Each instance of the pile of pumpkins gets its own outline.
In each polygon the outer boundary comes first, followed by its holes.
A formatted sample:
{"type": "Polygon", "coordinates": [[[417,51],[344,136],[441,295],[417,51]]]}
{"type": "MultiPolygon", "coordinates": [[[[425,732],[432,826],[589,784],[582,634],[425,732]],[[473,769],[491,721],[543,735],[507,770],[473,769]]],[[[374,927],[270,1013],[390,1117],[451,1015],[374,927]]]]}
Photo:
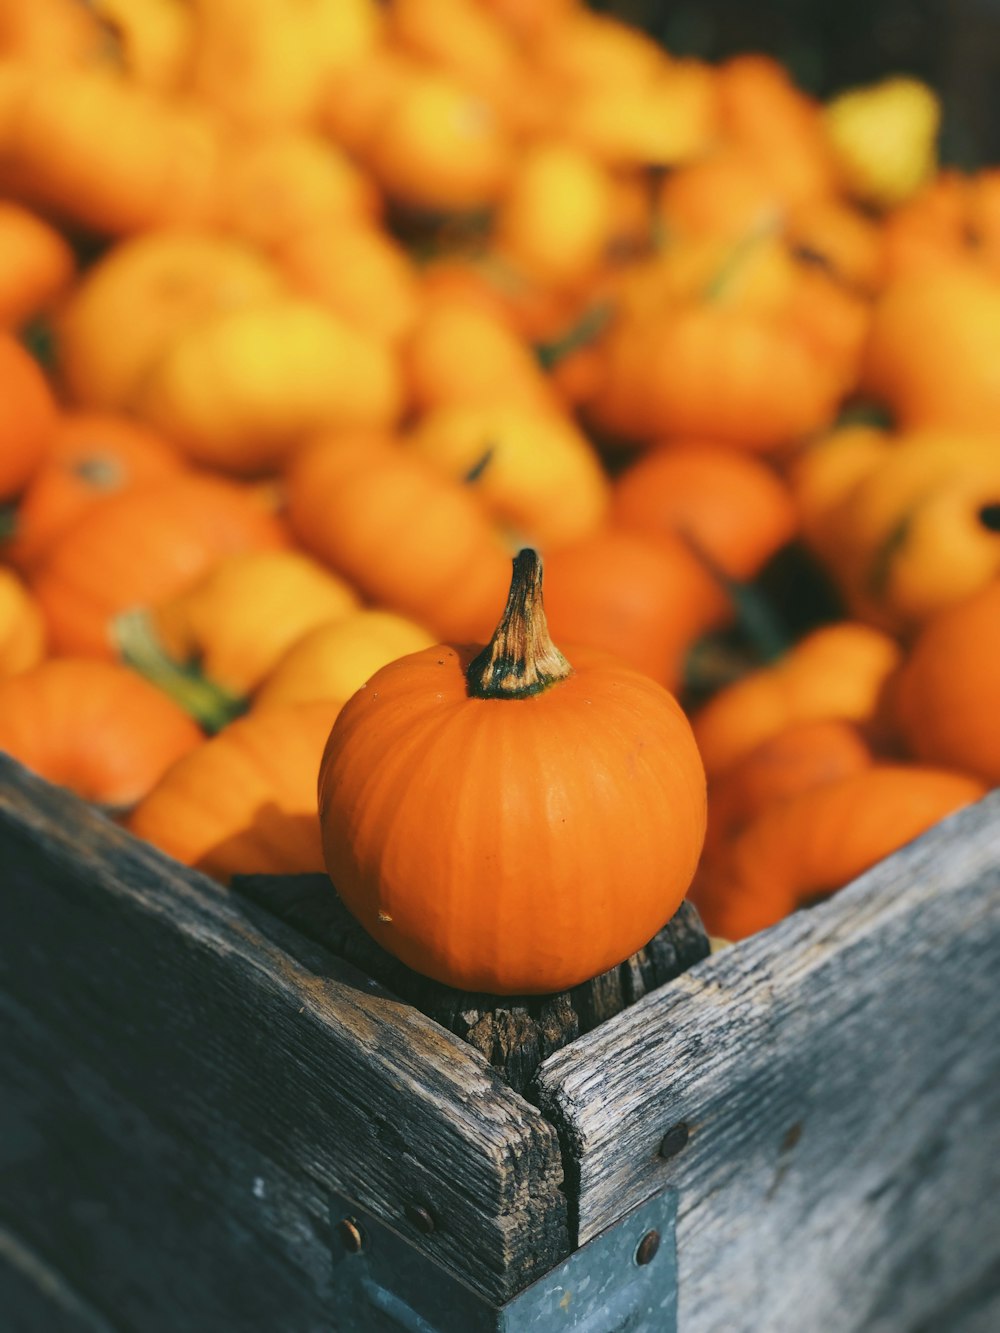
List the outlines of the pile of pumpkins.
{"type": "MultiPolygon", "coordinates": [[[[663,882],[684,877],[711,933],[739,939],[830,891],[1000,781],[1000,675],[990,657],[1000,604],[1000,169],[961,174],[937,166],[938,99],[904,76],[817,103],[773,59],[750,53],[715,64],[675,57],[626,24],[566,0],[0,0],[0,749],[101,806],[139,835],[214,877],[323,870],[315,784],[325,744],[342,706],[385,664],[441,644],[487,644],[504,608],[516,551],[541,552],[548,631],[569,660],[599,649],[680,697],[698,746],[677,760],[697,808],[708,776],[707,840],[673,837],[660,852],[663,882]],[[825,590],[816,618],[763,596],[767,570],[791,557],[825,590]],[[723,657],[731,669],[705,683],[705,663],[723,657]]],[[[449,818],[485,821],[501,749],[441,743],[440,762],[455,765],[449,818]]],[[[493,915],[506,932],[564,870],[550,844],[555,804],[541,796],[531,817],[539,864],[493,915]]],[[[680,816],[634,794],[645,770],[633,751],[620,756],[619,785],[650,822],[680,816]]],[[[573,777],[578,743],[570,729],[529,762],[573,777]]],[[[387,714],[381,745],[403,756],[416,744],[405,701],[387,714]]],[[[412,820],[403,856],[419,871],[437,858],[435,829],[412,820]]],[[[576,728],[599,735],[615,688],[596,685],[576,728]]],[[[365,776],[355,774],[356,822],[371,843],[393,822],[365,812],[365,776]]],[[[584,912],[560,918],[566,947],[605,928],[584,912]]],[[[545,969],[513,988],[551,989],[545,969]]]]}

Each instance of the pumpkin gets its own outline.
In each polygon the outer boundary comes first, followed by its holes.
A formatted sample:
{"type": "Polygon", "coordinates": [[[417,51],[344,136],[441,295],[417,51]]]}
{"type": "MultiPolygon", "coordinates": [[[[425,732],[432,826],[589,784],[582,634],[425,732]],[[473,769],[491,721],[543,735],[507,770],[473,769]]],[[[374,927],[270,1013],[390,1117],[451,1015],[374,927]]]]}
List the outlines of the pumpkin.
{"type": "Polygon", "coordinates": [[[291,645],[312,628],[350,613],[358,604],[357,596],[348,585],[300,551],[254,550],[225,555],[195,581],[169,597],[146,608],[129,609],[116,618],[111,633],[123,659],[177,699],[208,731],[216,731],[246,707],[249,697],[291,645]]]}
{"type": "Polygon", "coordinates": [[[46,634],[44,617],[34,598],[14,571],[0,566],[0,678],[16,674],[34,666],[43,659],[45,652],[46,634]]]}
{"type": "Polygon", "coordinates": [[[83,512],[109,495],[175,475],[184,465],[176,450],[148,428],[125,417],[106,413],[68,412],[57,417],[45,459],[15,507],[12,538],[0,547],[4,557],[23,571],[34,567],[57,537],[83,512]]]}
{"type": "Polygon", "coordinates": [[[386,232],[368,223],[313,226],[290,237],[275,250],[275,258],[294,290],[322,304],[352,326],[382,340],[395,343],[414,329],[421,312],[421,288],[417,271],[403,247],[386,232]]]}
{"type": "Polygon", "coordinates": [[[484,636],[502,604],[508,565],[508,553],[472,489],[441,477],[429,463],[399,448],[390,438],[328,435],[317,439],[296,454],[287,472],[287,519],[298,542],[347,580],[369,600],[426,624],[436,635],[461,641],[484,636]]]}
{"type": "Polygon", "coordinates": [[[823,114],[829,142],[846,192],[860,201],[881,209],[894,206],[912,197],[933,174],[937,165],[936,142],[941,120],[941,102],[933,90],[917,78],[895,76],[870,85],[847,89],[828,102],[823,114]]]}
{"type": "Polygon", "coordinates": [[[59,231],[46,221],[18,203],[0,200],[0,326],[15,330],[32,317],[47,311],[70,285],[75,273],[75,260],[71,247],[59,231]]]}
{"type": "Polygon", "coordinates": [[[612,174],[585,151],[560,141],[534,141],[519,158],[511,182],[498,209],[494,230],[494,245],[531,279],[555,286],[571,286],[584,282],[596,272],[605,254],[613,223],[612,174]]]}
{"type": "Polygon", "coordinates": [[[830,569],[854,615],[895,631],[910,631],[939,610],[962,599],[1000,573],[1000,461],[993,438],[941,430],[901,433],[852,487],[828,515],[822,541],[830,569]]]}
{"type": "Polygon", "coordinates": [[[24,489],[43,462],[56,420],[56,407],[50,388],[40,368],[25,349],[8,333],[0,331],[0,500],[13,499],[24,489]]]}
{"type": "Polygon", "coordinates": [[[615,965],[643,945],[675,913],[694,872],[706,826],[704,776],[689,725],[675,699],[659,685],[604,655],[577,648],[570,664],[548,637],[541,601],[541,562],[530,549],[517,556],[508,603],[493,638],[484,649],[443,645],[401,658],[378,671],[343,707],[324,751],[319,779],[319,808],[325,864],[344,904],[381,945],[414,969],[457,988],[495,993],[541,993],[565,989],[615,965]]]}
{"type": "Polygon", "coordinates": [[[679,538],[644,534],[608,525],[585,538],[551,552],[546,561],[548,618],[557,639],[616,654],[633,669],[643,672],[673,691],[680,687],[687,650],[708,627],[726,621],[730,608],[719,583],[679,538]]]}
{"type": "Polygon", "coordinates": [[[731,842],[727,853],[699,885],[696,903],[709,932],[733,941],[771,926],[794,910],[833,892],[958,809],[979,799],[986,789],[975,778],[942,769],[886,764],[877,764],[770,804],[731,842]]]}
{"type": "Polygon", "coordinates": [[[1000,582],[994,580],[966,599],[932,617],[920,631],[889,689],[888,712],[913,756],[925,762],[951,767],[971,774],[993,786],[1000,786],[1000,688],[992,646],[1000,614],[1000,582]]]}
{"type": "Polygon", "coordinates": [[[728,577],[744,580],[753,577],[796,533],[796,513],[790,492],[772,469],[757,459],[731,449],[692,441],[656,446],[633,463],[615,480],[611,513],[614,523],[643,533],[688,535],[728,577]]]}
{"type": "Polygon", "coordinates": [[[287,542],[284,529],[255,492],[219,478],[184,472],[107,498],[82,515],[53,544],[32,576],[31,585],[44,610],[54,652],[112,657],[114,651],[110,631],[113,617],[131,606],[146,605],[180,590],[224,555],[240,550],[283,547],[287,542]]]}
{"type": "Polygon", "coordinates": [[[70,788],[83,798],[119,811],[129,808],[145,795],[173,762],[201,745],[204,737],[193,721],[164,694],[125,667],[113,663],[68,657],[45,661],[20,674],[0,681],[0,747],[48,781],[70,788]]]}
{"type": "Polygon", "coordinates": [[[887,286],[874,307],[862,371],[862,388],[889,408],[900,428],[938,427],[971,432],[996,432],[1000,427],[1000,383],[993,350],[1000,338],[1000,272],[994,277],[970,262],[955,262],[934,272],[906,274],[887,286]]]}
{"type": "Polygon", "coordinates": [[[59,313],[55,326],[58,371],[68,397],[78,405],[101,410],[120,410],[130,407],[143,380],[180,334],[214,314],[254,305],[284,290],[279,271],[246,243],[233,238],[180,230],[152,233],[120,242],[90,266],[59,313]],[[119,335],[122,329],[128,329],[128,338],[119,335]]]}
{"type": "Polygon", "coordinates": [[[324,869],[316,802],[316,775],[325,743],[340,705],[332,701],[276,708],[236,720],[196,750],[171,766],[127,820],[130,830],[178,860],[226,883],[234,874],[277,874],[322,873],[324,869]]]}
{"type": "Polygon", "coordinates": [[[447,476],[475,487],[488,509],[504,528],[548,551],[588,535],[599,527],[608,509],[610,488],[595,449],[566,414],[514,405],[443,407],[426,413],[404,442],[408,448],[425,458],[447,476]]]}
{"type": "Polygon", "coordinates": [[[288,296],[265,301],[253,307],[217,313],[182,334],[154,365],[133,398],[131,407],[145,420],[173,439],[192,461],[233,473],[252,476],[278,468],[305,436],[323,428],[379,427],[392,425],[402,409],[402,391],[395,358],[387,345],[351,326],[315,302],[288,296]]]}
{"type": "Polygon", "coordinates": [[[894,639],[876,628],[846,620],[811,631],[776,662],[748,674],[712,697],[696,714],[692,723],[708,774],[713,779],[769,737],[782,731],[791,723],[808,719],[839,718],[864,724],[876,716],[886,682],[901,660],[901,651],[894,639]]]}
{"type": "Polygon", "coordinates": [[[253,709],[326,699],[345,701],[380,668],[394,659],[434,645],[435,637],[419,624],[395,613],[373,608],[362,608],[315,627],[299,637],[275,664],[255,694],[253,709]]]}

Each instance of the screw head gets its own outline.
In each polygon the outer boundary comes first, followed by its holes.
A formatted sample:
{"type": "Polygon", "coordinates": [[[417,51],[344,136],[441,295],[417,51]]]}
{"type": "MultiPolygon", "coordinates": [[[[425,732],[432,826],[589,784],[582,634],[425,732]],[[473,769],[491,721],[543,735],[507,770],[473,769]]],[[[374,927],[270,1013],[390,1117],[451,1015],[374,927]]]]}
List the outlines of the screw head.
{"type": "Polygon", "coordinates": [[[435,1229],[436,1225],[435,1218],[427,1208],[418,1204],[410,1203],[405,1206],[404,1212],[407,1219],[423,1234],[431,1234],[435,1229]]]}
{"type": "Polygon", "coordinates": [[[659,1148],[659,1156],[665,1159],[671,1158],[681,1151],[690,1139],[690,1132],[686,1123],[680,1121],[666,1132],[661,1141],[659,1148]]]}
{"type": "Polygon", "coordinates": [[[337,1233],[346,1251],[350,1253],[359,1253],[364,1247],[364,1236],[356,1221],[352,1218],[345,1218],[338,1224],[337,1233]]]}
{"type": "Polygon", "coordinates": [[[634,1256],[636,1264],[641,1265],[649,1264],[659,1250],[660,1240],[659,1232],[654,1229],[646,1233],[639,1242],[634,1256]]]}

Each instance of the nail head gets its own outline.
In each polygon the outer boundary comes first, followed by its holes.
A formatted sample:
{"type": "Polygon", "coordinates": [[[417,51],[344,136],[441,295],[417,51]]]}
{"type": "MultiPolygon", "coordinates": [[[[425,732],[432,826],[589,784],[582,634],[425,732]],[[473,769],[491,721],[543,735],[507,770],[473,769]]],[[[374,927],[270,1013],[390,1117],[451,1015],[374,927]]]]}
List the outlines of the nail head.
{"type": "Polygon", "coordinates": [[[434,1217],[427,1208],[416,1204],[407,1204],[404,1211],[407,1218],[422,1234],[431,1234],[435,1229],[436,1225],[434,1217]]]}
{"type": "Polygon", "coordinates": [[[662,1139],[659,1148],[659,1154],[663,1159],[672,1157],[681,1151],[689,1140],[690,1134],[687,1124],[683,1122],[679,1122],[668,1130],[662,1139]]]}
{"type": "Polygon", "coordinates": [[[640,1265],[647,1265],[657,1253],[660,1243],[659,1231],[651,1230],[643,1236],[638,1245],[635,1254],[635,1262],[640,1265]]]}

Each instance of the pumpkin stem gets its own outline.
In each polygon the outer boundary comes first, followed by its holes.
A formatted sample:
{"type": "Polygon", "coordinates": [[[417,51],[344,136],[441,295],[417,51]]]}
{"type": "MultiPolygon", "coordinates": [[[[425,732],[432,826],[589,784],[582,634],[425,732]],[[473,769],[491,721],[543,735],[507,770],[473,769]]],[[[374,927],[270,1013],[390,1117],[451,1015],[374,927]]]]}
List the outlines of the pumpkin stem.
{"type": "Polygon", "coordinates": [[[117,615],[112,624],[113,643],[122,661],[164,692],[186,711],[210,734],[214,734],[247,710],[247,700],[235,695],[203,676],[195,663],[178,663],[166,653],[159,640],[150,614],[142,608],[134,608],[117,615]]]}
{"type": "Polygon", "coordinates": [[[12,503],[0,506],[0,541],[5,541],[12,538],[16,535],[18,526],[16,505],[12,503]]]}
{"type": "Polygon", "coordinates": [[[506,607],[490,642],[468,667],[466,673],[469,695],[485,699],[522,699],[539,693],[569,676],[573,668],[552,642],[548,630],[542,599],[542,562],[536,550],[525,547],[514,557],[512,579],[506,607]]]}
{"type": "Polygon", "coordinates": [[[608,302],[601,302],[586,310],[576,324],[554,339],[548,342],[536,344],[534,349],[537,360],[544,370],[551,370],[572,353],[590,344],[600,337],[611,322],[614,312],[612,305],[608,302]]]}
{"type": "Polygon", "coordinates": [[[776,216],[768,215],[752,226],[736,240],[728,254],[702,290],[703,299],[710,305],[727,299],[730,288],[748,261],[763,244],[774,237],[778,229],[780,219],[776,216]]]}

